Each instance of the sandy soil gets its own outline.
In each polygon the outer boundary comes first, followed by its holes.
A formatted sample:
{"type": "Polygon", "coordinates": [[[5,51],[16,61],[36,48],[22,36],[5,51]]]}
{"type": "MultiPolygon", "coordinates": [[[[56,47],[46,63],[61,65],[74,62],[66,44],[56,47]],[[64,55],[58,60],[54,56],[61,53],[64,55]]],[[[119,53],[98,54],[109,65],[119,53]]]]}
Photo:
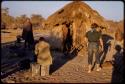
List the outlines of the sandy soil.
{"type": "MultiPolygon", "coordinates": [[[[110,65],[103,66],[102,70],[99,72],[98,73],[95,69],[91,72],[93,73],[87,73],[87,69],[88,69],[86,65],[82,64],[85,62],[83,61],[84,57],[82,56],[78,56],[76,57],[72,60],[68,61],[62,66],[54,72],[49,76],[41,77],[33,77],[31,76],[31,72],[30,70],[22,72],[20,71],[13,74],[1,80],[4,82],[8,82],[11,83],[9,82],[24,83],[28,82],[41,83],[110,83],[112,78],[112,66],[110,65]]],[[[58,62],[60,62],[60,60],[64,61],[61,59],[59,59],[58,62]]]]}
{"type": "MultiPolygon", "coordinates": [[[[87,73],[88,68],[87,65],[87,55],[77,54],[79,55],[75,57],[71,60],[62,59],[63,54],[61,52],[57,51],[53,51],[54,58],[56,61],[55,66],[59,66],[50,76],[40,77],[33,77],[31,76],[31,72],[30,70],[26,71],[19,71],[8,76],[8,77],[1,79],[2,82],[7,83],[28,83],[26,82],[35,83],[111,83],[112,79],[113,75],[114,77],[113,68],[111,64],[103,64],[102,70],[99,72],[97,72],[95,67],[92,73],[87,73]],[[59,65],[60,63],[61,65],[61,66],[59,65]]],[[[3,31],[10,32],[12,33],[1,33],[1,39],[2,43],[4,43],[16,40],[16,36],[21,34],[22,30],[5,30],[3,31]]],[[[33,31],[34,35],[39,34],[47,34],[47,32],[40,30],[35,30],[33,31]]],[[[116,74],[117,79],[121,78],[121,75],[117,74],[119,75],[116,74]]],[[[116,82],[119,82],[119,80],[117,81],[116,79],[116,82]]]]}

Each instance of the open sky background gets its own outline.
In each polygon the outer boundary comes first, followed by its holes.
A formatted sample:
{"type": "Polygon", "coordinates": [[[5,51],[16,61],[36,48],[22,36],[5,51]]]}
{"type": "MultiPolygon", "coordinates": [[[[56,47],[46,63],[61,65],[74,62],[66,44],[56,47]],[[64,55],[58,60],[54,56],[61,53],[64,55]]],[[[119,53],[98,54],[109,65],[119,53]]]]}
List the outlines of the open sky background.
{"type": "MultiPolygon", "coordinates": [[[[10,15],[15,17],[18,16],[25,14],[29,17],[33,14],[38,14],[42,15],[46,20],[47,17],[55,12],[66,5],[67,4],[73,2],[71,1],[3,1],[1,5],[2,8],[8,7],[9,9],[9,13],[10,15]]],[[[92,8],[98,12],[99,12],[99,14],[103,16],[105,18],[109,20],[111,20],[118,21],[123,20],[124,16],[124,5],[122,1],[83,1],[87,4],[92,8]]]]}

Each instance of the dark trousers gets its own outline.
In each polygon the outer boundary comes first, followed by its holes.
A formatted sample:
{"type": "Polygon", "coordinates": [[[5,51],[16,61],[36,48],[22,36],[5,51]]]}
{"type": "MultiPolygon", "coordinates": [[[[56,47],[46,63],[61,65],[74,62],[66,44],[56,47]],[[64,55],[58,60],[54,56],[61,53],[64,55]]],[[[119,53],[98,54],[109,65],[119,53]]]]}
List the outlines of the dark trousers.
{"type": "Polygon", "coordinates": [[[30,48],[30,45],[26,40],[24,44],[25,48],[30,48]]]}
{"type": "Polygon", "coordinates": [[[94,53],[96,57],[96,63],[99,64],[100,64],[100,60],[99,51],[99,47],[98,43],[94,42],[89,42],[88,47],[88,64],[91,64],[92,66],[93,58],[94,53]]]}
{"type": "Polygon", "coordinates": [[[24,46],[26,47],[24,48],[33,49],[34,49],[34,43],[30,43],[29,41],[25,40],[24,46]]]}

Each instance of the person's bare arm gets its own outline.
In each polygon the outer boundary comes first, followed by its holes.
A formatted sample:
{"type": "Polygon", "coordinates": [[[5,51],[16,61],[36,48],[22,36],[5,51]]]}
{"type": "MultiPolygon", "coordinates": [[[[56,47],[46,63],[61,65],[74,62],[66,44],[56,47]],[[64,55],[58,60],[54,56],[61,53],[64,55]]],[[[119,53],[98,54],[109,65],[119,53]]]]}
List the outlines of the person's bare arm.
{"type": "Polygon", "coordinates": [[[87,48],[88,46],[88,40],[85,36],[85,41],[87,48]]]}
{"type": "Polygon", "coordinates": [[[100,38],[99,40],[100,42],[102,52],[103,51],[103,47],[104,47],[102,38],[100,38]]]}

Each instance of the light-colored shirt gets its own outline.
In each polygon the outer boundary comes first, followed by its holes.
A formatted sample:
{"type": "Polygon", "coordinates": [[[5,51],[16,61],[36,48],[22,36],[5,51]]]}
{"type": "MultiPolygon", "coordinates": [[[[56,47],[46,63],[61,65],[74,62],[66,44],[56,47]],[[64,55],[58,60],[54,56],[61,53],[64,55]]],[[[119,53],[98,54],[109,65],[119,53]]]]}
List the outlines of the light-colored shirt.
{"type": "Polygon", "coordinates": [[[52,59],[50,51],[50,47],[48,43],[44,41],[40,41],[42,42],[37,43],[35,47],[35,53],[37,56],[37,62],[38,64],[46,66],[47,65],[51,65],[52,63],[52,59]]]}

